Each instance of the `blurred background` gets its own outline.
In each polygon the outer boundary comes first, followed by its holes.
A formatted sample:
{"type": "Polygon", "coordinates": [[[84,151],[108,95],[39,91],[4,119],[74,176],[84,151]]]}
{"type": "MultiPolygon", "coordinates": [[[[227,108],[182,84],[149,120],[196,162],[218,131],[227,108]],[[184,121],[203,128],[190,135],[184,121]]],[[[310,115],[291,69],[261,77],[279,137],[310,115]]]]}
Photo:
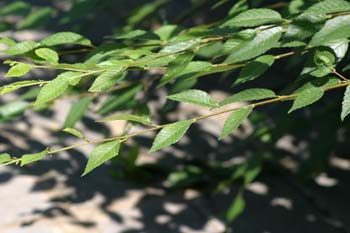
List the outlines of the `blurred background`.
{"type": "MultiPolygon", "coordinates": [[[[26,167],[10,166],[0,168],[0,233],[7,233],[158,233],[182,232],[187,233],[221,233],[225,232],[246,233],[350,233],[350,175],[349,119],[342,123],[339,118],[342,90],[329,93],[318,103],[294,114],[286,115],[290,103],[282,103],[261,108],[253,114],[234,135],[221,141],[216,140],[227,116],[222,115],[202,121],[192,127],[183,140],[174,146],[153,154],[147,152],[152,142],[153,134],[138,137],[124,147],[119,157],[97,169],[86,177],[80,177],[93,146],[87,146],[58,154],[26,167]],[[238,209],[245,203],[244,212],[233,221],[226,221],[229,208],[235,201],[238,209]],[[237,199],[241,194],[244,202],[237,199]]],[[[184,28],[222,20],[236,1],[200,0],[107,0],[25,1],[1,0],[0,5],[0,37],[8,37],[17,41],[32,40],[37,41],[54,32],[71,31],[79,33],[91,39],[95,45],[101,44],[106,36],[135,29],[154,30],[165,24],[177,24],[184,28]]],[[[77,101],[76,96],[66,96],[55,102],[51,108],[34,110],[28,106],[37,93],[31,88],[0,97],[0,153],[7,152],[18,156],[39,151],[47,146],[58,148],[71,145],[78,142],[75,138],[62,134],[61,130],[71,106],[77,101]]],[[[264,87],[273,89],[278,93],[285,91],[287,85],[299,75],[300,67],[294,66],[294,57],[279,61],[262,77],[268,77],[270,81],[266,82],[263,78],[238,88],[229,88],[238,73],[234,71],[224,75],[210,75],[194,85],[198,89],[208,91],[215,99],[221,99],[248,87],[264,87]]],[[[167,92],[175,91],[168,88],[152,89],[142,96],[134,95],[125,101],[130,103],[129,107],[142,106],[156,114],[155,119],[160,122],[167,122],[192,116],[208,114],[208,110],[190,105],[165,103],[164,98],[167,92]]],[[[99,118],[94,104],[75,126],[92,139],[121,134],[126,126],[124,122],[102,124],[94,121],[99,118]]],[[[289,1],[249,0],[250,7],[268,7],[283,12],[288,10],[289,1]]],[[[51,80],[57,73],[34,69],[28,79],[51,80]]],[[[83,60],[86,54],[68,54],[63,57],[65,62],[72,63],[83,60]]],[[[4,77],[8,67],[0,65],[0,85],[10,83],[4,77]]],[[[150,72],[142,74],[136,72],[132,75],[146,79],[159,74],[150,72]]],[[[9,57],[0,55],[2,61],[9,57]]]]}

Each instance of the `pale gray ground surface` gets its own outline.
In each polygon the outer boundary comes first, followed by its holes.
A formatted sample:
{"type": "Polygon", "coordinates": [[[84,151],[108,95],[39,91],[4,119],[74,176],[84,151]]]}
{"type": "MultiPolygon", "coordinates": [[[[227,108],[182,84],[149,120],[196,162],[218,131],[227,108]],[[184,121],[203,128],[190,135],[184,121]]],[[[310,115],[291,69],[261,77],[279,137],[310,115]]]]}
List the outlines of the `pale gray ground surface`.
{"type": "MultiPolygon", "coordinates": [[[[200,193],[194,190],[176,191],[168,191],[161,183],[136,184],[130,181],[122,181],[112,178],[108,173],[113,167],[107,165],[103,166],[84,178],[80,177],[86,161],[86,156],[93,148],[89,146],[50,157],[34,165],[21,168],[11,166],[0,168],[0,233],[111,233],[130,232],[163,233],[179,232],[188,233],[218,233],[223,231],[224,227],[222,220],[223,214],[232,201],[236,188],[229,190],[224,194],[209,195],[200,193]]],[[[349,185],[350,161],[333,156],[330,162],[329,174],[320,175],[314,184],[302,188],[286,174],[276,172],[264,173],[248,189],[246,193],[247,209],[233,226],[233,233],[340,233],[350,232],[350,190],[349,185]]],[[[28,111],[19,122],[12,124],[7,123],[0,126],[0,151],[9,151],[18,156],[23,152],[43,148],[47,145],[59,147],[77,142],[71,138],[58,142],[53,136],[61,127],[70,105],[71,100],[60,100],[55,103],[53,118],[28,111]]],[[[161,153],[151,155],[146,153],[151,141],[150,136],[141,138],[140,142],[146,145],[139,162],[150,163],[167,158],[199,157],[214,160],[223,154],[228,158],[234,157],[233,162],[242,162],[231,145],[231,139],[225,140],[219,145],[214,136],[218,135],[221,128],[224,116],[198,124],[178,146],[165,150],[161,153]],[[197,135],[203,135],[202,131],[210,132],[208,138],[202,139],[197,135]]],[[[180,110],[181,116],[172,115],[169,119],[183,119],[192,114],[206,114],[203,109],[185,105],[180,110]]],[[[278,147],[295,154],[300,153],[299,149],[292,145],[291,139],[287,137],[280,142],[278,147]]],[[[90,139],[103,137],[102,132],[91,131],[81,122],[77,127],[85,132],[90,139]]],[[[114,123],[108,125],[108,130],[114,134],[120,133],[123,125],[114,123]]],[[[243,131],[237,134],[238,139],[251,131],[251,125],[246,121],[243,131]]],[[[10,95],[1,99],[8,102],[15,97],[10,95]]],[[[291,161],[285,161],[286,167],[293,168],[291,161]]],[[[222,93],[212,93],[219,98],[222,93]]]]}

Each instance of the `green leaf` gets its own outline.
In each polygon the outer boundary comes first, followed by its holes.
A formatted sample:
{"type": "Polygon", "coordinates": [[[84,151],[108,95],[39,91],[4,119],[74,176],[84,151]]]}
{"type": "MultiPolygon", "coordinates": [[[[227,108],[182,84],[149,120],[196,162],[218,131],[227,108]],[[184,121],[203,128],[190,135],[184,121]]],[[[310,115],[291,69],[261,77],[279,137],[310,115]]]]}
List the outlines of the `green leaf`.
{"type": "Polygon", "coordinates": [[[9,15],[25,15],[29,12],[31,8],[30,4],[26,3],[22,1],[16,1],[12,3],[4,5],[0,10],[0,15],[4,15],[2,16],[9,15]]]}
{"type": "Polygon", "coordinates": [[[86,138],[85,137],[82,132],[79,131],[73,128],[64,128],[63,131],[70,134],[82,139],[86,138]]]}
{"type": "Polygon", "coordinates": [[[335,63],[336,59],[333,53],[330,52],[325,50],[316,50],[315,54],[314,55],[314,63],[318,66],[331,66],[335,63]]]}
{"type": "Polygon", "coordinates": [[[260,88],[250,88],[252,89],[247,89],[233,95],[220,102],[219,105],[222,106],[230,104],[235,102],[248,101],[259,100],[263,99],[276,97],[276,94],[272,91],[268,89],[260,88]]]}
{"type": "Polygon", "coordinates": [[[321,99],[324,93],[324,91],[320,88],[315,88],[317,87],[313,88],[310,88],[303,91],[298,95],[294,101],[292,106],[288,113],[290,113],[296,110],[312,104],[316,102],[320,99],[321,99]]]}
{"type": "Polygon", "coordinates": [[[41,44],[45,46],[52,46],[66,44],[75,44],[87,46],[92,46],[91,41],[79,34],[71,32],[58,32],[60,33],[56,33],[47,37],[41,41],[41,44]]]}
{"type": "Polygon", "coordinates": [[[186,50],[194,47],[199,44],[199,40],[190,40],[186,41],[178,42],[165,46],[160,52],[165,53],[176,53],[181,51],[185,51],[186,50]]]}
{"type": "Polygon", "coordinates": [[[236,197],[231,205],[228,210],[226,214],[226,220],[231,223],[233,221],[244,211],[245,207],[245,202],[241,193],[239,193],[236,197]]]}
{"type": "Polygon", "coordinates": [[[23,113],[29,106],[28,102],[17,100],[19,101],[13,101],[1,106],[0,109],[0,116],[5,117],[10,117],[18,115],[23,113]]]}
{"type": "Polygon", "coordinates": [[[247,10],[239,14],[235,17],[229,20],[223,24],[224,28],[225,26],[232,27],[250,27],[262,25],[266,24],[282,22],[283,20],[280,14],[274,10],[262,8],[260,9],[253,9],[247,10]]]}
{"type": "Polygon", "coordinates": [[[5,94],[10,93],[19,89],[23,87],[25,87],[42,84],[43,83],[42,81],[32,80],[23,80],[25,81],[20,81],[16,82],[6,85],[0,87],[0,95],[4,95],[5,94]]]}
{"type": "Polygon", "coordinates": [[[332,19],[328,20],[322,29],[315,34],[312,38],[310,42],[310,46],[316,46],[325,45],[328,43],[341,39],[345,39],[350,37],[350,15],[346,15],[342,16],[339,16],[332,19]]]}
{"type": "Polygon", "coordinates": [[[279,46],[279,42],[278,42],[282,34],[282,28],[280,27],[276,27],[269,29],[258,32],[254,39],[245,44],[246,45],[233,51],[230,55],[225,61],[225,63],[235,63],[251,59],[264,53],[272,48],[277,47],[279,46]]]}
{"type": "Polygon", "coordinates": [[[346,90],[345,90],[343,99],[342,104],[341,120],[344,121],[345,118],[349,115],[350,111],[350,86],[347,86],[346,90]]]}
{"type": "Polygon", "coordinates": [[[112,87],[116,84],[116,82],[123,78],[124,71],[123,67],[116,67],[106,71],[97,77],[95,81],[94,81],[92,85],[89,89],[90,92],[101,92],[109,90],[112,87]]]}
{"type": "Polygon", "coordinates": [[[20,63],[18,63],[9,69],[9,70],[5,76],[6,77],[19,77],[23,76],[29,72],[32,68],[32,66],[28,64],[20,63]]]}
{"type": "Polygon", "coordinates": [[[68,114],[65,120],[64,127],[69,128],[73,128],[76,123],[83,117],[90,104],[93,99],[93,97],[88,96],[79,100],[73,104],[72,105],[68,114]]]}
{"type": "Polygon", "coordinates": [[[155,125],[150,121],[149,121],[147,117],[143,116],[139,116],[130,114],[120,114],[122,115],[117,115],[104,118],[100,120],[97,121],[100,122],[106,122],[119,120],[123,120],[136,122],[141,123],[147,125],[155,125]]]}
{"type": "MultiPolygon", "coordinates": [[[[87,76],[87,74],[85,73],[73,71],[67,71],[58,75],[56,78],[63,79],[67,79],[69,83],[69,85],[74,86],[78,85],[80,81],[83,76],[87,76]]],[[[57,65],[55,65],[59,70],[61,66],[57,65]]],[[[71,68],[73,68],[72,66],[71,68]]],[[[63,69],[63,66],[62,67],[63,69]]]]}
{"type": "Polygon", "coordinates": [[[168,64],[166,75],[161,79],[160,84],[161,85],[163,85],[169,82],[177,77],[188,65],[192,60],[195,55],[194,54],[192,51],[188,51],[186,52],[181,54],[176,57],[176,59],[175,59],[168,64]]]}
{"type": "Polygon", "coordinates": [[[42,87],[36,100],[34,104],[34,106],[38,106],[51,101],[55,99],[61,95],[65,92],[69,85],[69,80],[66,76],[62,75],[59,75],[54,79],[46,84],[42,87]]]}
{"type": "Polygon", "coordinates": [[[33,41],[25,41],[18,43],[10,47],[7,50],[3,51],[10,55],[18,55],[26,53],[32,50],[38,46],[38,43],[37,43],[33,41]]]}
{"type": "Polygon", "coordinates": [[[47,61],[54,64],[58,63],[59,57],[56,51],[53,50],[48,48],[41,48],[36,50],[35,49],[35,54],[46,61],[47,61]]]}
{"type": "Polygon", "coordinates": [[[158,133],[154,141],[150,150],[150,152],[154,152],[158,150],[173,144],[179,141],[183,136],[189,128],[192,123],[193,122],[189,120],[187,121],[181,121],[167,125],[158,133]]]}
{"type": "Polygon", "coordinates": [[[26,17],[24,21],[23,21],[18,25],[18,29],[23,29],[34,28],[42,26],[46,24],[51,18],[52,12],[53,14],[53,9],[49,7],[45,7],[38,9],[34,10],[26,17]]]}
{"type": "Polygon", "coordinates": [[[306,13],[323,14],[337,13],[340,12],[350,11],[350,3],[346,1],[342,0],[324,0],[326,1],[322,1],[313,5],[305,11],[306,13]]]}
{"type": "Polygon", "coordinates": [[[11,156],[7,153],[3,153],[1,154],[0,155],[0,164],[1,164],[11,161],[11,156]]]}
{"type": "Polygon", "coordinates": [[[230,134],[240,126],[244,119],[248,117],[254,108],[251,106],[246,106],[248,107],[243,107],[233,111],[229,117],[227,119],[224,124],[224,126],[220,135],[219,141],[225,137],[230,134]]]}
{"type": "Polygon", "coordinates": [[[234,85],[236,85],[244,83],[255,79],[267,71],[273,64],[275,60],[274,56],[270,55],[264,55],[260,57],[259,57],[253,61],[248,63],[246,66],[244,66],[237,79],[234,83],[234,85]]]}
{"type": "Polygon", "coordinates": [[[194,89],[190,89],[192,90],[187,90],[179,93],[168,96],[166,97],[169,99],[176,101],[189,103],[201,106],[208,107],[217,107],[218,105],[216,101],[207,93],[203,91],[194,89]]]}
{"type": "Polygon", "coordinates": [[[30,154],[26,154],[21,157],[21,164],[19,165],[23,166],[28,164],[42,159],[47,155],[48,155],[48,147],[47,149],[39,153],[30,154]]]}
{"type": "Polygon", "coordinates": [[[158,35],[154,33],[137,29],[139,30],[135,30],[125,33],[112,36],[115,39],[130,39],[147,40],[158,40],[160,39],[158,35]]]}
{"type": "Polygon", "coordinates": [[[108,142],[100,145],[95,148],[89,158],[83,174],[81,175],[84,176],[105,162],[111,159],[119,154],[120,146],[121,143],[120,140],[113,140],[115,141],[108,142]]]}

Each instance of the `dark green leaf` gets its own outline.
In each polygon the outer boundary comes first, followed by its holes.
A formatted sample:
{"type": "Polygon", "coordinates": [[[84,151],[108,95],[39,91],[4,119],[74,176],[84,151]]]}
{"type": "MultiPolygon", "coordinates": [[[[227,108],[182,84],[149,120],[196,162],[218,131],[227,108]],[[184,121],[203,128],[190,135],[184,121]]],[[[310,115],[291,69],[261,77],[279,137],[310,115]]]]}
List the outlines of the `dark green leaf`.
{"type": "Polygon", "coordinates": [[[226,214],[226,220],[231,223],[233,221],[244,211],[245,207],[245,202],[241,193],[239,193],[236,197],[228,210],[226,214]]]}
{"type": "Polygon", "coordinates": [[[76,123],[77,122],[83,117],[91,102],[93,98],[89,96],[88,96],[79,100],[72,105],[68,114],[65,121],[64,126],[68,128],[73,128],[76,123]]]}
{"type": "Polygon", "coordinates": [[[25,19],[25,20],[20,23],[18,27],[18,29],[23,29],[34,28],[42,26],[46,24],[51,18],[52,12],[53,14],[53,9],[49,7],[45,7],[43,8],[37,9],[32,11],[25,19]]]}
{"type": "Polygon", "coordinates": [[[274,56],[270,55],[264,55],[260,57],[259,57],[253,61],[248,63],[246,66],[244,66],[242,70],[234,84],[235,85],[245,83],[245,82],[253,80],[261,75],[267,71],[269,67],[271,67],[275,60],[274,56]]]}

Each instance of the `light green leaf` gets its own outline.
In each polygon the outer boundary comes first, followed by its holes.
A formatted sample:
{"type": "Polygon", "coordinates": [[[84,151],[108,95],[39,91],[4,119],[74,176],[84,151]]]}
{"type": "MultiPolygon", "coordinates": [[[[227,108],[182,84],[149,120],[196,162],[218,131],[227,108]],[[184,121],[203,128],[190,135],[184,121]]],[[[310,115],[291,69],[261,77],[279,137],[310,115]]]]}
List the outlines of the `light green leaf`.
{"type": "Polygon", "coordinates": [[[65,120],[64,126],[68,128],[73,128],[76,123],[83,117],[90,104],[94,97],[88,96],[79,100],[73,104],[72,105],[68,114],[65,120]]]}
{"type": "Polygon", "coordinates": [[[28,64],[20,63],[17,64],[11,67],[5,76],[6,77],[19,77],[23,76],[29,72],[32,68],[32,66],[28,64]]]}
{"type": "MultiPolygon", "coordinates": [[[[73,71],[67,71],[58,75],[56,78],[63,79],[67,79],[69,83],[69,85],[74,86],[78,85],[80,81],[83,76],[87,76],[87,74],[85,73],[73,71]]],[[[59,66],[58,64],[57,66],[59,66]]]]}
{"type": "Polygon", "coordinates": [[[152,122],[147,119],[148,118],[144,116],[140,116],[129,114],[120,114],[122,115],[117,115],[104,118],[100,120],[97,121],[100,122],[106,122],[119,120],[123,120],[136,122],[141,123],[147,125],[155,125],[152,122]]]}
{"type": "Polygon", "coordinates": [[[345,118],[349,115],[350,111],[350,86],[347,86],[346,90],[345,90],[343,99],[342,104],[341,120],[344,121],[345,118]]]}
{"type": "Polygon", "coordinates": [[[38,46],[38,43],[37,43],[33,41],[24,41],[19,43],[18,43],[8,48],[7,50],[3,51],[10,55],[18,55],[26,53],[32,50],[38,46]]]}
{"type": "Polygon", "coordinates": [[[56,33],[47,37],[41,41],[41,44],[45,46],[52,46],[66,44],[76,44],[88,46],[92,46],[91,41],[79,34],[71,32],[58,32],[60,33],[56,33]]]}
{"type": "Polygon", "coordinates": [[[0,95],[4,95],[5,94],[10,93],[19,89],[23,87],[26,87],[35,85],[39,85],[43,83],[43,81],[31,80],[23,80],[25,81],[20,81],[16,82],[6,85],[0,87],[0,95]]]}
{"type": "Polygon", "coordinates": [[[39,153],[31,154],[26,154],[21,157],[21,164],[19,165],[23,166],[28,164],[42,159],[47,155],[48,155],[48,147],[47,149],[39,153]]]}
{"type": "Polygon", "coordinates": [[[113,68],[108,70],[103,73],[96,78],[92,85],[89,89],[90,92],[101,92],[109,90],[112,87],[116,84],[116,82],[123,78],[123,71],[124,71],[123,67],[115,67],[113,68]]]}
{"type": "Polygon", "coordinates": [[[38,106],[51,101],[55,99],[61,95],[65,92],[69,85],[69,79],[65,76],[59,75],[54,79],[46,84],[42,87],[36,100],[34,104],[34,106],[38,106]]]}
{"type": "Polygon", "coordinates": [[[282,28],[280,27],[275,27],[270,29],[269,29],[258,32],[255,38],[247,43],[244,46],[233,51],[230,55],[225,61],[225,63],[235,63],[251,59],[264,53],[272,48],[277,47],[279,46],[279,42],[278,42],[282,34],[282,28]]]}
{"type": "Polygon", "coordinates": [[[38,9],[34,10],[19,24],[18,29],[25,29],[39,27],[45,25],[51,18],[52,12],[53,14],[53,9],[49,7],[45,7],[38,9]]]}
{"type": "Polygon", "coordinates": [[[244,211],[245,207],[245,202],[241,193],[239,193],[236,197],[231,205],[228,210],[226,214],[226,220],[231,223],[233,221],[244,211]]]}
{"type": "Polygon", "coordinates": [[[56,51],[53,50],[48,48],[41,48],[36,50],[35,51],[36,55],[45,60],[49,62],[54,64],[58,63],[59,57],[56,51]]]}
{"type": "Polygon", "coordinates": [[[320,88],[313,87],[315,88],[310,88],[303,91],[298,95],[294,101],[292,106],[288,113],[290,113],[296,110],[312,104],[316,102],[320,99],[321,99],[324,93],[324,91],[320,88]]]}
{"type": "Polygon", "coordinates": [[[253,107],[251,106],[246,106],[248,107],[243,107],[233,111],[224,124],[224,126],[220,135],[219,141],[220,140],[230,134],[240,126],[243,120],[249,116],[253,109],[253,107]]]}
{"type": "Polygon", "coordinates": [[[86,138],[85,137],[82,132],[79,131],[73,128],[64,128],[63,131],[70,134],[82,139],[86,138]]]}
{"type": "Polygon", "coordinates": [[[269,67],[271,67],[275,60],[274,56],[270,55],[264,55],[260,57],[259,57],[253,61],[248,63],[246,66],[244,66],[237,79],[234,83],[235,85],[245,83],[245,82],[253,80],[261,75],[267,71],[269,67]]]}
{"type": "Polygon", "coordinates": [[[248,101],[259,100],[263,99],[276,97],[276,94],[272,91],[268,89],[260,88],[250,88],[252,89],[247,89],[233,95],[220,102],[219,105],[222,106],[236,102],[244,101],[248,101]]]}
{"type": "Polygon", "coordinates": [[[232,27],[250,27],[262,25],[266,24],[282,22],[283,20],[280,14],[274,10],[262,8],[260,9],[253,9],[247,10],[239,14],[235,17],[229,20],[223,24],[224,28],[225,26],[232,27]]]}
{"type": "Polygon", "coordinates": [[[166,97],[169,99],[176,101],[189,103],[201,106],[208,107],[214,107],[218,106],[218,103],[207,93],[203,91],[194,89],[190,89],[192,90],[186,90],[182,92],[168,96],[166,97]]]}
{"type": "Polygon", "coordinates": [[[350,15],[346,15],[342,16],[339,16],[332,19],[328,20],[322,29],[315,34],[312,38],[310,42],[310,46],[316,46],[325,45],[328,43],[341,39],[345,39],[350,37],[350,15]]]}
{"type": "Polygon", "coordinates": [[[0,155],[0,164],[1,164],[11,161],[11,156],[7,153],[3,153],[1,154],[0,155]]]}
{"type": "Polygon", "coordinates": [[[89,158],[83,174],[81,175],[84,176],[105,162],[111,159],[119,154],[120,146],[121,143],[120,140],[113,140],[115,141],[108,142],[100,145],[95,148],[89,158]]]}
{"type": "Polygon", "coordinates": [[[158,150],[173,144],[179,141],[183,136],[189,128],[192,123],[192,121],[178,121],[180,122],[173,123],[166,126],[158,133],[154,141],[150,150],[150,152],[154,152],[158,150]]]}
{"type": "Polygon", "coordinates": [[[187,41],[177,42],[164,47],[160,52],[165,53],[175,53],[189,49],[194,47],[199,44],[199,40],[189,40],[187,41]]]}
{"type": "Polygon", "coordinates": [[[1,106],[0,107],[0,116],[5,117],[11,117],[22,113],[27,109],[29,105],[28,102],[17,100],[19,101],[16,101],[10,102],[1,106]]]}
{"type": "Polygon", "coordinates": [[[181,54],[177,56],[175,60],[171,61],[168,65],[166,75],[161,79],[160,84],[161,85],[163,85],[169,82],[177,77],[188,65],[192,60],[195,55],[194,54],[192,51],[188,51],[186,52],[181,54]]]}
{"type": "Polygon", "coordinates": [[[350,11],[350,3],[346,1],[342,0],[324,0],[326,1],[322,1],[313,5],[305,11],[306,13],[323,14],[337,13],[340,12],[350,11]]]}

